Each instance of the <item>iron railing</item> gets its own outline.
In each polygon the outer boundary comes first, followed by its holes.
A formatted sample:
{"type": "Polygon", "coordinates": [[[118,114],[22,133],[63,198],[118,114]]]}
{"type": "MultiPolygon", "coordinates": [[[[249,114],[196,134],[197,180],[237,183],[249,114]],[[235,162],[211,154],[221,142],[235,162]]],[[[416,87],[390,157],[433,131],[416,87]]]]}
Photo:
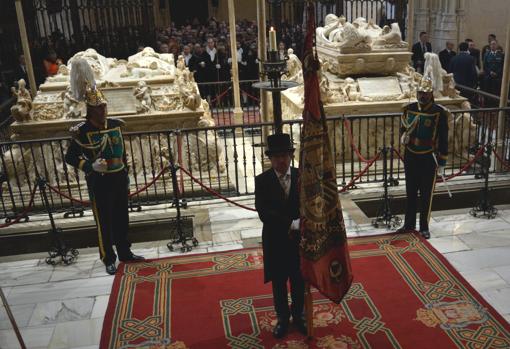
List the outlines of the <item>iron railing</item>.
{"type": "MultiPolygon", "coordinates": [[[[407,15],[407,0],[396,0],[392,4],[388,1],[384,0],[321,0],[315,2],[316,23],[322,26],[326,15],[331,13],[338,16],[343,15],[351,22],[359,17],[363,17],[377,24],[382,25],[387,24],[387,20],[397,20],[402,31],[403,36],[405,37],[405,26],[407,15]]],[[[270,23],[279,28],[284,24],[305,26],[306,20],[305,1],[285,0],[266,0],[267,16],[270,23]]]]}
{"type": "MultiPolygon", "coordinates": [[[[199,183],[227,197],[254,194],[254,177],[270,166],[264,154],[264,134],[272,132],[273,124],[260,122],[246,125],[224,125],[201,128],[147,132],[126,133],[124,138],[128,159],[131,192],[136,193],[131,198],[131,206],[150,205],[171,202],[173,195],[170,173],[165,171],[169,166],[170,153],[198,182],[192,181],[190,177],[182,172],[179,173],[179,184],[183,197],[193,200],[213,197],[199,183]]],[[[45,177],[52,188],[48,195],[51,209],[55,212],[78,213],[87,207],[88,194],[83,173],[66,165],[63,161],[70,138],[55,138],[37,140],[0,143],[1,188],[0,203],[0,218],[11,218],[27,209],[37,176],[45,177]],[[73,202],[70,197],[78,200],[73,202]]],[[[380,183],[383,177],[381,160],[374,161],[369,167],[370,160],[384,147],[391,147],[397,151],[390,153],[388,178],[403,179],[403,165],[398,156],[403,153],[399,138],[400,114],[340,116],[327,119],[339,187],[343,186],[359,175],[358,183],[380,183]]],[[[446,176],[457,174],[479,151],[480,147],[488,143],[502,144],[504,160],[508,161],[510,151],[510,108],[502,109],[495,108],[457,111],[453,112],[450,122],[450,155],[446,176]],[[505,118],[502,143],[497,137],[499,112],[503,112],[505,118]]],[[[290,134],[298,153],[302,120],[297,119],[284,122],[284,131],[290,134]]],[[[37,195],[31,213],[44,212],[41,202],[37,195]]],[[[477,161],[460,176],[476,176],[477,161]]],[[[490,172],[495,173],[499,168],[492,163],[490,172]]]]}

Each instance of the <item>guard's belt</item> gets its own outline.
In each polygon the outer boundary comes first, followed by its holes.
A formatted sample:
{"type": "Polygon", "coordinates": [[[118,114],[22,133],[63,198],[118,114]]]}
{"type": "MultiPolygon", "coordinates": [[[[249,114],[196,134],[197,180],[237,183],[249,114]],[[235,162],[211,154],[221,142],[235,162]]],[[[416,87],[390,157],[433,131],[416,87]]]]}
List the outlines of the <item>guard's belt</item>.
{"type": "Polygon", "coordinates": [[[417,146],[423,146],[434,147],[435,143],[435,140],[429,139],[420,139],[415,137],[411,137],[409,140],[409,144],[417,146]]]}
{"type": "Polygon", "coordinates": [[[108,167],[116,166],[119,165],[123,164],[123,159],[121,158],[112,158],[110,159],[106,159],[106,160],[108,167]]]}

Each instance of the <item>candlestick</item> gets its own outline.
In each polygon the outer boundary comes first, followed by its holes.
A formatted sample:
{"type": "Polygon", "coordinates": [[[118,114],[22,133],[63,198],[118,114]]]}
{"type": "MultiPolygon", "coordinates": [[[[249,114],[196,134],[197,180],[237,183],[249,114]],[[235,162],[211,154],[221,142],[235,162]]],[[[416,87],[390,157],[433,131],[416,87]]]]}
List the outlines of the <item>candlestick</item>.
{"type": "Polygon", "coordinates": [[[272,51],[277,51],[276,34],[276,32],[273,27],[271,27],[269,33],[269,50],[272,51]]]}

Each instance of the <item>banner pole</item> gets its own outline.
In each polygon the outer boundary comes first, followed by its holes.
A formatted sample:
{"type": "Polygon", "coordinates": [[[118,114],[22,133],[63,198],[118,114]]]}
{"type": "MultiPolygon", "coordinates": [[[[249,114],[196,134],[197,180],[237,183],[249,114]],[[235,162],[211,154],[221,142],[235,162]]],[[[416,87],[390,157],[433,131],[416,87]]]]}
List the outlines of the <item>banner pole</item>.
{"type": "Polygon", "coordinates": [[[314,338],[313,337],[313,298],[311,292],[311,287],[310,285],[307,281],[305,284],[305,310],[306,314],[307,332],[308,339],[314,338]]]}

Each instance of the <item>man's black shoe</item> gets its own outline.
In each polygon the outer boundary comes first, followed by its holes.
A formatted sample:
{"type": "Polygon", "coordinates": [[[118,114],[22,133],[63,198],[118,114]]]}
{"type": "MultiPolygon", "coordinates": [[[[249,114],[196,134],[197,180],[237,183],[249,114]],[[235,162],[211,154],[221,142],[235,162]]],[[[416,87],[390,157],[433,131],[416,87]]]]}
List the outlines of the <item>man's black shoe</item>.
{"type": "Polygon", "coordinates": [[[107,264],[106,267],[106,271],[109,275],[113,275],[115,274],[117,269],[115,265],[115,263],[110,263],[112,264],[107,264]]]}
{"type": "Polygon", "coordinates": [[[129,257],[124,259],[120,259],[121,262],[137,262],[145,260],[146,259],[142,256],[136,255],[135,254],[131,254],[129,257]]]}
{"type": "Polygon", "coordinates": [[[277,339],[283,338],[287,333],[288,331],[288,321],[277,320],[279,321],[277,323],[273,330],[273,336],[277,339]]]}
{"type": "Polygon", "coordinates": [[[430,234],[429,230],[420,230],[420,234],[426,239],[430,239],[430,234]]]}

